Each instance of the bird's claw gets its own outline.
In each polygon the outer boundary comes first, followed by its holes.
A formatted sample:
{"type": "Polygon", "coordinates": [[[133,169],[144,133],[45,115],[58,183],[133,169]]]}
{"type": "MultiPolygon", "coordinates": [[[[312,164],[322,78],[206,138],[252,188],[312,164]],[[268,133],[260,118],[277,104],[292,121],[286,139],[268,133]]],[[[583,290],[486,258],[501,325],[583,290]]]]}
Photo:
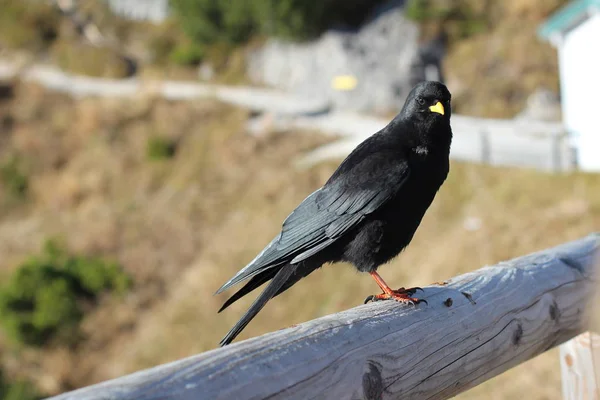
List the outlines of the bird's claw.
{"type": "Polygon", "coordinates": [[[409,298],[411,297],[404,298],[390,297],[390,299],[392,299],[398,302],[411,305],[415,305],[420,303],[424,303],[428,305],[428,303],[426,300],[422,299],[414,298],[409,298]]]}
{"type": "Polygon", "coordinates": [[[387,300],[389,299],[379,297],[377,297],[382,295],[370,295],[365,299],[364,304],[366,304],[369,302],[375,302],[380,301],[387,300]]]}
{"type": "Polygon", "coordinates": [[[391,294],[386,293],[382,293],[378,295],[370,295],[365,299],[364,303],[388,300],[394,300],[398,302],[411,305],[415,305],[420,303],[424,303],[428,305],[428,303],[426,300],[412,297],[409,297],[417,290],[424,290],[420,288],[411,288],[406,290],[404,289],[392,292],[391,294]]]}
{"type": "Polygon", "coordinates": [[[410,296],[420,290],[420,291],[424,292],[424,290],[420,287],[413,287],[408,289],[402,288],[399,289],[395,292],[405,293],[409,295],[410,296]]]}

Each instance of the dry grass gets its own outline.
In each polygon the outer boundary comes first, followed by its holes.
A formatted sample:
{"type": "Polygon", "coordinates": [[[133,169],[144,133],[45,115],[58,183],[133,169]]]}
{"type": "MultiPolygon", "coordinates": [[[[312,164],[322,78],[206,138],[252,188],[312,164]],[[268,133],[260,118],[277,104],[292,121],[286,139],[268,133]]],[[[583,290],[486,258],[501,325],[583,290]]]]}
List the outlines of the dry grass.
{"type": "Polygon", "coordinates": [[[479,35],[456,44],[449,54],[445,65],[448,72],[449,84],[453,90],[453,99],[457,103],[456,112],[463,114],[486,117],[512,117],[524,108],[528,95],[540,88],[548,88],[558,93],[557,56],[555,51],[549,44],[539,42],[535,35],[535,25],[524,24],[522,25],[502,25],[489,35],[479,35]],[[465,62],[465,60],[478,60],[475,62],[465,62]]]}
{"type": "MultiPolygon", "coordinates": [[[[298,180],[307,182],[280,193],[281,188],[293,180],[285,168],[293,157],[328,140],[318,135],[268,135],[258,139],[247,136],[244,131],[247,112],[209,101],[177,103],[141,98],[134,101],[87,99],[76,101],[61,95],[46,92],[37,86],[17,85],[14,98],[0,105],[0,113],[13,121],[10,128],[2,132],[3,145],[0,151],[0,161],[16,155],[25,163],[31,187],[24,202],[6,204],[0,211],[0,268],[7,273],[28,255],[37,251],[46,238],[56,236],[63,237],[72,250],[116,258],[134,277],[137,286],[125,304],[108,304],[85,322],[89,338],[77,351],[52,350],[8,362],[10,369],[21,369],[25,375],[39,376],[45,389],[55,391],[88,383],[99,375],[98,363],[111,348],[125,339],[146,315],[154,313],[154,306],[178,291],[174,286],[198,256],[210,248],[213,234],[230,214],[236,212],[241,202],[249,204],[242,195],[248,190],[255,191],[254,209],[264,208],[264,196],[271,196],[270,201],[302,191],[307,185],[314,186],[325,177],[305,174],[298,180]],[[146,153],[148,140],[155,136],[165,137],[178,144],[174,158],[158,162],[150,160],[146,153]],[[39,357],[43,360],[41,370],[55,375],[51,378],[41,378],[39,357]]],[[[0,183],[0,196],[7,197],[4,187],[0,183]]]]}
{"type": "MultiPolygon", "coordinates": [[[[247,112],[212,102],[176,103],[144,98],[126,102],[91,99],[77,101],[27,85],[18,85],[13,100],[0,104],[0,112],[14,119],[11,129],[2,132],[1,159],[17,153],[26,163],[32,187],[24,204],[7,204],[0,214],[0,267],[6,273],[50,236],[62,236],[73,250],[117,258],[134,277],[137,285],[125,301],[108,300],[84,321],[87,340],[75,349],[49,349],[15,353],[4,347],[1,362],[11,374],[32,377],[44,391],[55,392],[82,386],[213,348],[253,299],[244,299],[223,314],[215,314],[225,297],[213,297],[214,290],[256,254],[276,234],[284,217],[310,192],[322,184],[337,165],[333,162],[302,171],[292,169],[292,158],[328,140],[313,134],[271,134],[256,139],[244,133],[247,112]],[[163,136],[178,143],[174,158],[157,162],[148,161],[145,152],[148,137],[163,136]]],[[[389,282],[399,286],[424,285],[506,259],[583,236],[600,226],[600,176],[581,174],[550,175],[532,171],[454,163],[450,175],[406,252],[380,271],[389,282]],[[466,230],[465,221],[481,221],[478,231],[466,230]]],[[[355,306],[377,289],[371,279],[344,265],[333,265],[316,272],[270,303],[242,335],[242,339],[355,306]]],[[[559,399],[558,361],[555,352],[551,352],[465,394],[463,398],[507,399],[526,392],[528,399],[559,399]]]]}

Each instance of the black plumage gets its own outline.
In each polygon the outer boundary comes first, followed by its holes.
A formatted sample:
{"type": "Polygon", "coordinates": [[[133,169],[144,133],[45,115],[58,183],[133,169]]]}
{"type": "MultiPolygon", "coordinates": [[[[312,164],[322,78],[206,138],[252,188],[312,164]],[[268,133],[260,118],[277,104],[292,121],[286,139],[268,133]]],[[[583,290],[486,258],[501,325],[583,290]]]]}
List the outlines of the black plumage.
{"type": "Polygon", "coordinates": [[[369,297],[375,300],[392,298],[402,302],[416,303],[421,300],[410,297],[415,291],[405,289],[391,290],[376,272],[377,268],[397,255],[409,244],[423,216],[449,172],[449,154],[452,135],[450,124],[450,93],[443,84],[436,82],[422,82],[415,86],[409,95],[402,110],[387,126],[364,141],[344,160],[325,185],[307,197],[284,221],[281,233],[253,260],[217,291],[219,293],[236,284],[249,279],[247,283],[225,303],[219,312],[264,283],[271,281],[243,316],[223,339],[221,345],[230,343],[270,299],[281,293],[325,263],[344,261],[352,263],[359,271],[370,273],[384,292],[379,295],[369,297]]]}

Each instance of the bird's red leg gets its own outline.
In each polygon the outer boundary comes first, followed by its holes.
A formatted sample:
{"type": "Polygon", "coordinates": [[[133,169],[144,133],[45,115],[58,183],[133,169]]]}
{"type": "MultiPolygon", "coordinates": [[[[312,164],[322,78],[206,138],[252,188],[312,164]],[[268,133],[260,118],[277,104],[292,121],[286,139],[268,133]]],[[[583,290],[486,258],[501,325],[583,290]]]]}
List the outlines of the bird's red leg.
{"type": "Polygon", "coordinates": [[[381,294],[368,296],[364,303],[371,301],[376,301],[393,299],[399,302],[410,304],[417,304],[421,302],[427,303],[426,301],[418,298],[410,297],[418,290],[422,290],[421,288],[417,287],[407,289],[403,288],[395,290],[391,289],[385,282],[377,272],[373,271],[370,274],[382,290],[384,292],[381,294]]]}

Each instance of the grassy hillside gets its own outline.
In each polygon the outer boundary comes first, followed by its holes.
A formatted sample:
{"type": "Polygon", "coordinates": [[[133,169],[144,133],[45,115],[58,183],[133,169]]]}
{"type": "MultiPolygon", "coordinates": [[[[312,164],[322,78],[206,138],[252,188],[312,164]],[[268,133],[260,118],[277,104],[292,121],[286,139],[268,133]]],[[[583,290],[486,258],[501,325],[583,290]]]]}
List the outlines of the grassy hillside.
{"type": "MultiPolygon", "coordinates": [[[[139,97],[135,101],[88,99],[74,100],[31,85],[16,84],[0,102],[0,166],[13,165],[0,181],[0,275],[8,276],[19,263],[40,250],[47,238],[60,238],[72,252],[115,259],[133,279],[133,287],[125,298],[106,297],[83,317],[82,340],[74,346],[14,347],[3,333],[0,337],[1,364],[7,376],[33,380],[42,393],[53,393],[93,383],[213,348],[253,299],[245,299],[223,314],[215,314],[226,296],[213,297],[214,291],[251,258],[279,231],[281,221],[307,194],[321,185],[337,165],[331,162],[303,171],[293,170],[293,158],[329,140],[310,132],[272,132],[256,138],[244,133],[248,112],[209,101],[178,103],[139,97]]],[[[576,173],[552,175],[532,171],[453,163],[451,173],[407,251],[379,272],[395,286],[424,285],[493,263],[583,236],[600,227],[600,176],[576,173]],[[478,231],[466,228],[479,225],[478,231]]],[[[242,335],[243,339],[357,305],[377,288],[370,278],[343,264],[319,270],[268,305],[242,335]]],[[[559,372],[555,350],[468,393],[461,398],[508,399],[525,392],[530,399],[559,399],[559,372]]]]}
{"type": "Polygon", "coordinates": [[[545,88],[558,92],[558,72],[556,51],[550,44],[538,38],[536,32],[539,25],[560,7],[566,5],[568,0],[509,0],[505,1],[481,0],[458,0],[450,2],[442,0],[409,0],[406,15],[420,23],[423,40],[434,37],[443,31],[448,36],[448,53],[443,65],[447,81],[452,90],[454,109],[461,114],[485,117],[512,117],[524,108],[528,96],[539,88],[545,88]]]}
{"type": "MultiPolygon", "coordinates": [[[[109,43],[99,48],[92,46],[80,37],[73,23],[48,4],[32,1],[0,0],[0,6],[4,11],[0,16],[0,50],[5,58],[18,50],[28,55],[24,58],[51,62],[70,72],[105,77],[123,77],[135,72],[140,77],[197,79],[196,65],[202,60],[214,68],[214,81],[230,83],[248,83],[245,73],[245,56],[252,47],[260,44],[266,36],[281,36],[305,40],[330,25],[339,25],[341,21],[354,26],[369,15],[369,11],[378,2],[356,1],[340,13],[329,10],[339,8],[338,0],[323,2],[320,7],[307,7],[303,1],[287,0],[272,9],[274,2],[261,0],[240,3],[237,7],[219,5],[213,1],[179,0],[174,2],[176,10],[171,19],[159,25],[127,21],[112,14],[103,2],[88,0],[78,2],[81,15],[94,21],[109,43]],[[133,70],[127,60],[133,60],[137,66],[133,70]]],[[[528,96],[540,87],[558,91],[557,55],[552,46],[536,37],[537,26],[568,0],[508,0],[503,2],[488,0],[409,0],[406,15],[420,23],[423,40],[431,38],[443,30],[448,34],[448,53],[443,65],[447,82],[453,93],[454,110],[462,114],[486,117],[512,117],[524,108],[528,96]]]]}

